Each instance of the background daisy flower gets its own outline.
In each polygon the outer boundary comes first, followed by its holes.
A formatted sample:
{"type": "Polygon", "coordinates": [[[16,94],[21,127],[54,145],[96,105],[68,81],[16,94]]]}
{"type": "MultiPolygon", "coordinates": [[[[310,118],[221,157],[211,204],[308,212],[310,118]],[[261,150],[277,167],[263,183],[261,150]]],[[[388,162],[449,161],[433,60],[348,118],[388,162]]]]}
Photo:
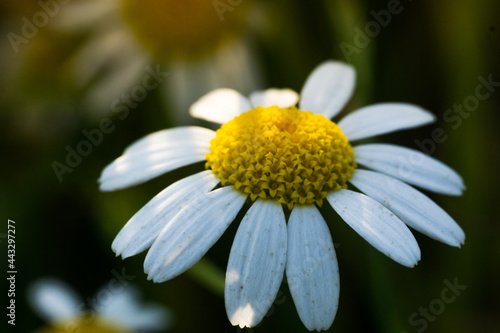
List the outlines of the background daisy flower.
{"type": "Polygon", "coordinates": [[[448,245],[460,247],[465,238],[463,231],[449,215],[425,195],[408,184],[443,194],[460,195],[464,188],[462,178],[449,167],[434,159],[415,150],[388,144],[366,144],[351,146],[352,142],[395,131],[429,124],[436,119],[432,114],[415,105],[403,103],[380,103],[361,108],[345,116],[336,124],[328,120],[340,112],[354,92],[355,73],[351,65],[330,61],[319,65],[310,75],[301,91],[299,108],[294,107],[300,97],[294,91],[273,89],[251,93],[249,99],[230,89],[217,90],[203,97],[191,107],[191,114],[196,117],[224,125],[216,132],[200,127],[180,127],[151,134],[129,146],[124,154],[104,169],[99,180],[101,190],[110,191],[141,183],[169,171],[206,159],[209,169],[178,181],[161,192],[131,218],[112,243],[113,250],[124,258],[137,254],[150,247],[143,266],[149,278],[156,282],[169,280],[193,266],[222,235],[248,200],[252,203],[239,225],[230,254],[226,273],[225,300],[228,317],[233,325],[252,327],[259,323],[269,310],[277,294],[285,272],[293,299],[301,320],[309,330],[326,330],[332,325],[338,306],[339,288],[338,266],[332,239],[324,219],[318,209],[326,200],[342,219],[375,248],[402,265],[412,267],[420,260],[420,249],[408,226],[448,245]],[[400,166],[406,161],[419,161],[417,167],[403,171],[400,166]],[[363,193],[348,189],[348,182],[363,193]]]}
{"type": "Polygon", "coordinates": [[[87,101],[89,109],[107,112],[118,107],[114,102],[137,85],[141,85],[142,80],[151,70],[160,75],[162,94],[169,106],[178,111],[173,113],[174,122],[182,124],[188,120],[187,113],[183,112],[200,95],[220,86],[235,86],[244,91],[251,91],[259,82],[258,68],[250,46],[244,35],[248,27],[250,2],[245,1],[219,15],[213,3],[199,0],[177,1],[154,1],[138,2],[126,0],[93,0],[74,2],[62,8],[54,26],[63,32],[70,32],[79,34],[83,37],[83,41],[66,65],[67,72],[72,74],[79,87],[87,89],[87,101]]]}
{"type": "Polygon", "coordinates": [[[28,291],[28,299],[33,310],[42,318],[47,321],[47,326],[39,330],[40,333],[73,331],[86,332],[120,333],[131,332],[163,332],[170,326],[172,321],[170,312],[164,307],[156,304],[140,304],[138,291],[130,285],[126,286],[113,283],[98,291],[94,297],[83,300],[67,285],[58,279],[46,278],[37,281],[31,285],[28,291]]]}

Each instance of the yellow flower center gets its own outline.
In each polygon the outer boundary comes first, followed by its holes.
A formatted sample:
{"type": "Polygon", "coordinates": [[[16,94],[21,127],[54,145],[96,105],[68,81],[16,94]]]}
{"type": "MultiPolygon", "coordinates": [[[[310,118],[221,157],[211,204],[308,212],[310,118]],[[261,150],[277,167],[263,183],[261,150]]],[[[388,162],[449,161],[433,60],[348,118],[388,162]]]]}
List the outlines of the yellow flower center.
{"type": "Polygon", "coordinates": [[[240,34],[245,24],[247,0],[236,6],[229,5],[223,13],[215,7],[213,1],[199,0],[148,0],[144,1],[128,0],[121,1],[122,15],[138,39],[158,60],[169,60],[177,58],[198,58],[215,49],[225,42],[232,39],[236,35],[240,34]]]}
{"type": "Polygon", "coordinates": [[[294,107],[285,108],[274,107],[258,107],[244,113],[225,124],[216,132],[216,136],[211,142],[211,152],[206,155],[207,165],[221,181],[222,185],[232,185],[241,192],[248,194],[253,201],[259,198],[276,200],[292,209],[294,204],[309,204],[316,203],[320,206],[328,193],[347,187],[347,182],[356,167],[353,150],[347,139],[336,124],[321,115],[316,115],[309,111],[301,111],[294,107]]]}
{"type": "Polygon", "coordinates": [[[60,321],[52,323],[37,332],[41,333],[69,332],[90,333],[132,333],[132,331],[108,322],[101,319],[95,319],[91,318],[76,318],[72,320],[68,320],[60,321]]]}

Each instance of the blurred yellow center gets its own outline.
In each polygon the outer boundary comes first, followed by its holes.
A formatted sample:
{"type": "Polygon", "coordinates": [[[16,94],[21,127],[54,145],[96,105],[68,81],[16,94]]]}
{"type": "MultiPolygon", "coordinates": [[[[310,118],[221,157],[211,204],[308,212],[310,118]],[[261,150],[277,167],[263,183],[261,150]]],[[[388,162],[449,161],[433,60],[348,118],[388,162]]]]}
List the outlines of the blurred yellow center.
{"type": "Polygon", "coordinates": [[[90,333],[132,333],[134,332],[119,326],[118,326],[100,319],[88,318],[76,318],[72,320],[66,320],[53,323],[42,329],[37,332],[40,333],[54,333],[67,332],[90,333]]]}
{"type": "Polygon", "coordinates": [[[214,5],[214,1],[198,0],[148,0],[144,1],[125,0],[121,1],[123,17],[139,40],[153,55],[162,60],[170,60],[174,58],[196,58],[212,51],[228,40],[240,33],[243,27],[246,15],[246,1],[233,6],[229,4],[222,10],[214,5]]]}
{"type": "Polygon", "coordinates": [[[211,151],[207,156],[207,165],[221,181],[222,185],[232,185],[241,192],[249,194],[251,199],[255,200],[259,197],[263,199],[274,199],[292,209],[294,204],[307,204],[316,203],[320,206],[328,193],[347,187],[347,182],[356,167],[353,150],[347,139],[336,124],[321,115],[316,115],[308,111],[301,111],[294,107],[285,108],[273,107],[259,107],[244,113],[225,124],[216,132],[216,136],[211,142],[211,151]]]}

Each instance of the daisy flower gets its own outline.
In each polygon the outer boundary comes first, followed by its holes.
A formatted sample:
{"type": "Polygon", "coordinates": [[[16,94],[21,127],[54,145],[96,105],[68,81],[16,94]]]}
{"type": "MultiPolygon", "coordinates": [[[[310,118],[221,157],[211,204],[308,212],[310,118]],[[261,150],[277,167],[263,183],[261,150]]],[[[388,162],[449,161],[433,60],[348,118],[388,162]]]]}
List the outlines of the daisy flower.
{"type": "Polygon", "coordinates": [[[232,324],[251,327],[259,323],[272,305],[285,272],[292,297],[301,320],[309,330],[326,330],[331,326],[337,310],[339,295],[339,275],[335,251],[329,229],[317,207],[328,202],[343,220],[376,249],[402,265],[412,268],[420,259],[420,249],[409,227],[452,246],[460,246],[464,241],[464,233],[452,218],[429,198],[408,184],[443,194],[460,195],[464,188],[461,177],[446,165],[418,151],[390,144],[364,144],[352,146],[352,142],[382,134],[428,124],[436,120],[433,115],[417,106],[403,103],[384,103],[367,106],[352,112],[336,123],[328,120],[337,115],[352,95],[355,84],[355,71],[350,65],[329,61],[318,66],[308,78],[301,92],[299,107],[295,107],[300,95],[289,89],[258,91],[250,95],[249,99],[230,89],[216,90],[203,97],[190,108],[193,116],[223,125],[216,132],[202,127],[182,127],[155,132],[130,145],[121,156],[103,170],[100,180],[100,190],[110,191],[141,183],[168,171],[205,159],[207,170],[178,181],[161,192],[132,217],[117,236],[112,245],[113,250],[124,258],[134,255],[150,247],[144,263],[145,271],[154,282],[162,282],[173,278],[194,265],[222,235],[246,202],[252,203],[239,225],[230,253],[226,274],[225,301],[228,317],[232,324]],[[348,183],[357,188],[360,192],[348,189],[348,183]]]}
{"type": "MultiPolygon", "coordinates": [[[[244,36],[247,26],[250,4],[245,1],[221,13],[211,1],[191,0],[138,1],[124,0],[82,0],[63,6],[53,26],[59,30],[83,35],[83,41],[65,66],[79,87],[87,89],[86,101],[90,107],[102,111],[133,105],[146,97],[138,92],[135,98],[133,88],[141,85],[149,91],[152,85],[166,90],[162,94],[175,109],[185,110],[202,94],[221,86],[232,86],[247,91],[254,90],[259,81],[257,68],[250,45],[244,36]],[[156,74],[145,83],[145,79],[152,71],[156,74]]],[[[189,118],[185,112],[174,114],[178,123],[189,118]]]]}
{"type": "Polygon", "coordinates": [[[157,332],[165,330],[171,323],[171,313],[165,308],[155,304],[139,304],[139,294],[136,289],[130,286],[125,287],[111,281],[106,287],[98,291],[96,296],[84,302],[70,287],[58,279],[50,278],[45,278],[34,283],[28,291],[28,299],[34,311],[42,318],[47,321],[48,325],[37,332],[44,333],[55,332],[97,332],[108,333],[145,332],[157,332]]]}

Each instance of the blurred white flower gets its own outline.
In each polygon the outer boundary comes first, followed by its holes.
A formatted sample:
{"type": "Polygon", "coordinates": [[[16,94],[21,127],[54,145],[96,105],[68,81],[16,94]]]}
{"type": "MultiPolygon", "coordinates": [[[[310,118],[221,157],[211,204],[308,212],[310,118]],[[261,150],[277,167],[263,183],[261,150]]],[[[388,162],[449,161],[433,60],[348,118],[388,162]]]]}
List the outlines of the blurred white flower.
{"type": "Polygon", "coordinates": [[[28,300],[34,311],[49,324],[38,332],[51,332],[56,329],[63,331],[74,332],[79,328],[81,333],[88,332],[154,332],[163,331],[171,325],[172,320],[170,311],[161,305],[149,303],[143,305],[139,300],[139,292],[129,284],[125,286],[115,280],[111,281],[98,291],[94,297],[83,300],[67,285],[58,279],[50,278],[45,278],[35,282],[28,290],[28,300]]]}
{"type": "Polygon", "coordinates": [[[215,88],[229,86],[248,92],[254,89],[259,81],[258,68],[248,42],[244,39],[244,31],[247,26],[247,2],[236,5],[222,17],[211,2],[196,0],[187,0],[180,2],[176,0],[134,2],[125,0],[88,0],[74,2],[62,8],[55,25],[63,31],[84,33],[86,37],[68,63],[69,69],[80,87],[88,89],[87,101],[89,108],[103,113],[117,108],[117,103],[124,100],[134,86],[140,86],[141,82],[148,73],[145,69],[160,66],[166,80],[160,84],[161,95],[175,111],[172,116],[177,124],[189,123],[188,107],[201,95],[215,88]]]}

